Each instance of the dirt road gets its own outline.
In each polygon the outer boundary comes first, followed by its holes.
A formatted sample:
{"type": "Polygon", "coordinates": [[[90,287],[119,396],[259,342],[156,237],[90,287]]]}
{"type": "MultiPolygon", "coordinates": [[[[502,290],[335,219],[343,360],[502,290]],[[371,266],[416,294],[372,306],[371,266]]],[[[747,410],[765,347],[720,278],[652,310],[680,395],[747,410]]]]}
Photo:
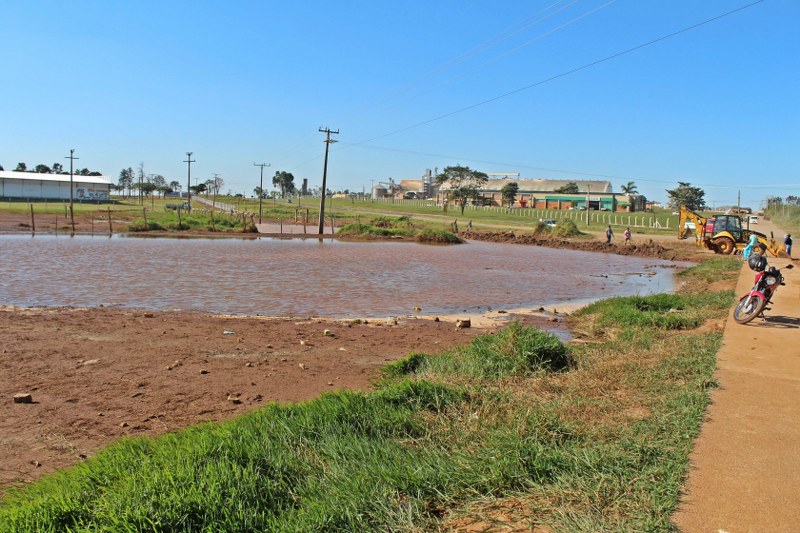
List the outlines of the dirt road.
{"type": "MultiPolygon", "coordinates": [[[[691,457],[691,467],[682,504],[673,521],[686,533],[800,532],[800,503],[797,498],[800,493],[800,368],[800,268],[785,271],[786,285],[778,290],[771,310],[766,312],[767,320],[758,319],[747,325],[738,325],[730,317],[725,328],[723,345],[718,355],[717,380],[720,386],[712,395],[712,404],[691,457]]],[[[741,271],[736,291],[740,296],[753,286],[753,272],[745,266],[741,271]]],[[[791,261],[771,258],[769,263],[780,268],[791,261]]],[[[782,239],[783,231],[764,227],[775,230],[775,236],[782,239]]]]}

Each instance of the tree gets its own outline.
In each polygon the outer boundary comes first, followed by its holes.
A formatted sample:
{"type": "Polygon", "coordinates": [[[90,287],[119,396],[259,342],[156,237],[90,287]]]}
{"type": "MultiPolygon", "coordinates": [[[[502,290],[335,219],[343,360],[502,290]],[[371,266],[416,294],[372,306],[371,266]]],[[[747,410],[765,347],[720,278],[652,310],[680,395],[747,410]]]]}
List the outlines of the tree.
{"type": "Polygon", "coordinates": [[[678,182],[678,187],[672,190],[666,190],[669,196],[668,204],[673,207],[678,207],[684,205],[691,210],[699,210],[705,208],[705,203],[703,198],[705,193],[700,187],[693,187],[687,182],[678,182]]]}
{"type": "Polygon", "coordinates": [[[182,187],[181,186],[180,182],[176,180],[174,180],[169,183],[169,186],[172,190],[174,192],[180,191],[182,187]]]}
{"type": "Polygon", "coordinates": [[[255,193],[256,198],[260,198],[263,199],[267,197],[268,193],[260,187],[258,186],[253,189],[254,195],[255,193]]]}
{"type": "Polygon", "coordinates": [[[554,189],[554,192],[564,194],[575,194],[579,193],[578,185],[574,182],[569,182],[562,187],[554,189]]]}
{"type": "Polygon", "coordinates": [[[17,164],[17,168],[16,166],[15,171],[20,172],[27,172],[27,167],[26,163],[22,162],[20,162],[17,164]]]}
{"type": "Polygon", "coordinates": [[[621,187],[621,191],[625,194],[630,195],[634,195],[638,193],[637,187],[633,181],[629,181],[626,185],[622,185],[621,187]]]}
{"type": "Polygon", "coordinates": [[[36,173],[47,174],[51,173],[51,169],[47,165],[41,164],[40,164],[35,167],[35,171],[36,173]]]}
{"type": "Polygon", "coordinates": [[[294,182],[294,177],[291,173],[284,171],[276,171],[276,172],[272,180],[273,185],[280,188],[282,197],[288,194],[292,194],[296,189],[294,182]]]}
{"type": "Polygon", "coordinates": [[[89,176],[90,174],[90,172],[88,168],[83,168],[78,172],[76,173],[82,176],[89,176]]]}
{"type": "Polygon", "coordinates": [[[0,171],[4,171],[4,169],[2,165],[0,165],[0,171]]]}
{"type": "Polygon", "coordinates": [[[197,185],[191,186],[190,185],[190,190],[196,195],[203,193],[207,190],[207,186],[206,183],[198,183],[197,185]]]}
{"type": "Polygon", "coordinates": [[[514,182],[511,182],[504,185],[501,189],[502,201],[510,206],[514,204],[519,187],[518,183],[514,182]]]}
{"type": "Polygon", "coordinates": [[[134,176],[132,168],[123,169],[120,172],[118,182],[119,190],[125,191],[123,190],[128,189],[128,196],[130,196],[130,192],[133,184],[133,180],[134,176]]]}
{"type": "Polygon", "coordinates": [[[453,198],[460,206],[462,216],[468,199],[477,199],[480,188],[488,182],[488,175],[482,172],[470,169],[469,167],[455,166],[450,166],[444,168],[441,174],[435,176],[436,184],[441,187],[446,184],[449,191],[453,198]]]}
{"type": "Polygon", "coordinates": [[[218,176],[215,176],[211,181],[209,188],[211,193],[218,196],[220,190],[224,187],[224,179],[218,176]]]}
{"type": "Polygon", "coordinates": [[[52,172],[55,174],[62,174],[64,173],[63,169],[63,165],[57,162],[52,165],[52,172]]]}
{"type": "Polygon", "coordinates": [[[766,198],[767,208],[779,206],[783,204],[783,199],[780,197],[773,196],[769,196],[766,198]]]}
{"type": "Polygon", "coordinates": [[[156,190],[157,190],[157,186],[154,184],[149,182],[145,182],[141,184],[141,190],[144,195],[149,196],[156,190]]]}

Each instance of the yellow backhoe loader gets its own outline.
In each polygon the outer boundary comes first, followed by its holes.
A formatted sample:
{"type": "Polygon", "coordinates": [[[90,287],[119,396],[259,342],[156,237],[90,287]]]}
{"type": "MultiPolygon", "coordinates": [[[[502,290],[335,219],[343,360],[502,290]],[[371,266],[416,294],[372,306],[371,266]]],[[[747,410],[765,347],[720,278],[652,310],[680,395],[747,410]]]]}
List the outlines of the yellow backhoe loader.
{"type": "Polygon", "coordinates": [[[735,252],[740,252],[746,247],[751,235],[755,233],[759,242],[764,245],[769,253],[776,257],[788,258],[784,248],[776,242],[772,235],[768,238],[765,234],[743,228],[740,216],[734,215],[718,215],[708,218],[696,214],[685,206],[681,204],[678,231],[678,239],[686,239],[689,235],[694,234],[697,246],[702,246],[720,254],[730,254],[735,252]]]}

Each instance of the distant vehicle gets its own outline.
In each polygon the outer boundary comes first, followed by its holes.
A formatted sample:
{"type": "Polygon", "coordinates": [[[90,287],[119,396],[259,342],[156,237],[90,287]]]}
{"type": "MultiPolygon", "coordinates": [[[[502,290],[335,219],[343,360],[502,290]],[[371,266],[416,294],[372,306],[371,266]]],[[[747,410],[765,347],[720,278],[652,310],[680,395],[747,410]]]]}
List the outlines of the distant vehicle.
{"type": "Polygon", "coordinates": [[[750,215],[748,219],[749,224],[757,224],[759,220],[759,217],[754,215],[750,215]]]}
{"type": "Polygon", "coordinates": [[[403,198],[406,199],[417,199],[418,197],[417,193],[413,191],[408,191],[403,194],[403,198]]]}
{"type": "Polygon", "coordinates": [[[556,227],[557,223],[557,221],[555,220],[541,220],[543,221],[539,221],[548,227],[552,228],[556,227]]]}

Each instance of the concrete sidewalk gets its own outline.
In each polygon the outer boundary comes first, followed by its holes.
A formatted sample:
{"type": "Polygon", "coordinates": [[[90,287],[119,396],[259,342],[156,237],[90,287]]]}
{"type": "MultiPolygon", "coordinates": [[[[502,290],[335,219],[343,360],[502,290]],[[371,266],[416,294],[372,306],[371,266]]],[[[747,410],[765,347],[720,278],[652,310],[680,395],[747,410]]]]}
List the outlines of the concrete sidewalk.
{"type": "MultiPolygon", "coordinates": [[[[684,532],[742,533],[747,532],[800,532],[800,267],[792,270],[782,270],[787,284],[777,291],[766,321],[758,318],[746,325],[736,324],[730,315],[725,327],[723,344],[718,355],[718,368],[715,375],[720,387],[712,393],[712,402],[691,458],[691,466],[680,507],[672,520],[684,532]]],[[[736,288],[737,299],[752,287],[755,274],[744,264],[736,288]]],[[[790,260],[769,258],[770,264],[782,269],[790,260]]]]}

